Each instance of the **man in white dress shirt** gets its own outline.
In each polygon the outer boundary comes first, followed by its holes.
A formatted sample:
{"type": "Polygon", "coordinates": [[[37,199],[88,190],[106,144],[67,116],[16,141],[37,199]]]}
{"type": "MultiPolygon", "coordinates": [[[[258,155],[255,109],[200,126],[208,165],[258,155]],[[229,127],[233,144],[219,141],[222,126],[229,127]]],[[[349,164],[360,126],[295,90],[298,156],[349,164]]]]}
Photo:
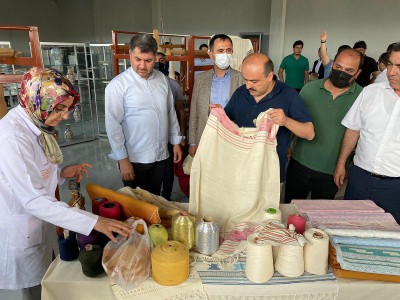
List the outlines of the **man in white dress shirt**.
{"type": "Polygon", "coordinates": [[[391,213],[399,224],[400,222],[400,203],[398,199],[400,192],[400,42],[395,44],[389,55],[387,70],[388,81],[374,84],[365,87],[341,123],[347,128],[343,139],[340,153],[334,174],[335,183],[340,187],[343,183],[345,175],[345,167],[346,161],[353,149],[357,146],[354,161],[354,165],[350,167],[348,175],[349,179],[344,199],[370,199],[387,212],[391,213]]]}
{"type": "Polygon", "coordinates": [[[131,67],[113,79],[107,86],[105,94],[105,112],[107,133],[112,150],[110,158],[118,161],[122,179],[125,186],[129,186],[133,188],[140,187],[153,193],[159,195],[166,165],[166,160],[169,156],[167,146],[169,141],[173,146],[174,162],[179,162],[183,156],[180,146],[181,138],[179,134],[180,130],[174,106],[174,101],[170,86],[166,77],[160,72],[153,69],[155,63],[157,50],[157,43],[152,36],[145,34],[139,34],[132,37],[130,44],[130,57],[131,67]]]}
{"type": "Polygon", "coordinates": [[[381,73],[380,72],[374,82],[375,83],[386,81],[388,80],[387,77],[387,61],[389,57],[389,52],[385,52],[381,54],[378,60],[378,68],[381,73]]]}

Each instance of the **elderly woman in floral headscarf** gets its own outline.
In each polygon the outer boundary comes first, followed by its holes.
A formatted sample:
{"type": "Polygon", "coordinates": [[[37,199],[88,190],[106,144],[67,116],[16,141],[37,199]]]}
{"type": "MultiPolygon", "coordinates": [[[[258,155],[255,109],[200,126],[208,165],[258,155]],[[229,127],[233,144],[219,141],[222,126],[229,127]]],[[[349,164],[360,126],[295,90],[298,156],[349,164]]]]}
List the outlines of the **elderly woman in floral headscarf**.
{"type": "Polygon", "coordinates": [[[7,115],[0,120],[0,289],[19,290],[27,294],[40,290],[40,283],[52,257],[51,235],[56,231],[49,223],[87,235],[94,229],[105,234],[115,241],[112,232],[116,232],[125,236],[130,233],[130,228],[122,222],[100,217],[58,201],[55,197],[56,185],[63,182],[63,178],[75,178],[80,181],[83,174],[88,175],[87,167],[91,167],[87,162],[62,168],[58,165],[63,162],[63,156],[55,138],[56,131],[55,127],[64,119],[68,119],[68,114],[79,99],[79,95],[73,88],[70,82],[58,72],[50,69],[32,68],[23,77],[20,93],[20,105],[9,111],[7,115]]]}

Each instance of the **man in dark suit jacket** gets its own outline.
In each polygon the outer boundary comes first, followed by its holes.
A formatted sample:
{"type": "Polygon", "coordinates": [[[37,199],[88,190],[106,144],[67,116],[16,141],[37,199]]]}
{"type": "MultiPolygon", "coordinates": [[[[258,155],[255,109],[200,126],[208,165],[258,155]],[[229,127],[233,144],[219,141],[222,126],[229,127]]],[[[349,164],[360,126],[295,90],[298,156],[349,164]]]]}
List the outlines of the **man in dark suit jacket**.
{"type": "Polygon", "coordinates": [[[315,79],[320,79],[324,78],[324,68],[321,57],[321,50],[319,47],[318,52],[319,59],[316,60],[313,65],[312,69],[310,73],[310,75],[314,76],[315,79]]]}
{"type": "Polygon", "coordinates": [[[209,104],[220,104],[223,108],[227,104],[234,91],[243,84],[243,78],[239,71],[230,68],[230,63],[232,62],[233,44],[231,39],[226,34],[218,34],[211,37],[210,44],[209,57],[214,61],[214,65],[213,69],[203,72],[196,77],[191,104],[189,122],[189,152],[191,156],[195,155],[202,134],[208,119],[209,113],[209,104]]]}

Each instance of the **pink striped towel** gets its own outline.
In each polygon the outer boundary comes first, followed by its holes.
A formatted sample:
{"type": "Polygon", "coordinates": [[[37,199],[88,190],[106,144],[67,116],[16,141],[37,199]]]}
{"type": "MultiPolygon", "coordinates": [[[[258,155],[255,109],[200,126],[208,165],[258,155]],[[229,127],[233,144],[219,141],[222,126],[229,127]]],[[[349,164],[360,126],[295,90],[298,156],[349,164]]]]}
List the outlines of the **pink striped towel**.
{"type": "Polygon", "coordinates": [[[325,212],[350,212],[365,213],[384,212],[384,210],[376,205],[373,201],[369,200],[300,200],[294,199],[291,203],[296,205],[296,206],[301,213],[316,212],[314,211],[325,212]]]}

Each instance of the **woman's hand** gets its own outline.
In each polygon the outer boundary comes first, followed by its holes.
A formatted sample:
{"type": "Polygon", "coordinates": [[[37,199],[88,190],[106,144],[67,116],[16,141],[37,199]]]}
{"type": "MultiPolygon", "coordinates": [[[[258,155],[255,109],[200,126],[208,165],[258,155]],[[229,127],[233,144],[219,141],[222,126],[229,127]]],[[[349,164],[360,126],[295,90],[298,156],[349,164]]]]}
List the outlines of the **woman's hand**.
{"type": "Polygon", "coordinates": [[[88,167],[92,169],[92,165],[88,163],[82,163],[80,164],[72,165],[64,167],[61,171],[60,176],[63,178],[73,178],[75,177],[77,182],[80,182],[84,174],[88,177],[89,177],[89,173],[87,169],[88,167]]]}
{"type": "Polygon", "coordinates": [[[131,232],[132,228],[126,223],[117,220],[106,218],[99,216],[99,217],[96,224],[95,223],[94,229],[108,236],[113,242],[117,242],[116,238],[114,237],[112,233],[114,232],[119,234],[126,238],[131,232]]]}

